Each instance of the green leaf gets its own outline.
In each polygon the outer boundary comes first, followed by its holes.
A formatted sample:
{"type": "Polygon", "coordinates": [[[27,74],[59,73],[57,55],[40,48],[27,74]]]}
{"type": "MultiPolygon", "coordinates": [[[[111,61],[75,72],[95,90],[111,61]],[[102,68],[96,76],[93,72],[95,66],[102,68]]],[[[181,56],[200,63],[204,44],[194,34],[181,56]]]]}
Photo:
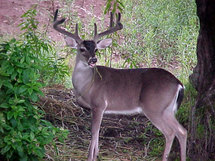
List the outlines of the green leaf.
{"type": "Polygon", "coordinates": [[[107,1],[106,7],[104,11],[104,14],[107,14],[108,10],[109,11],[111,7],[111,1],[113,0],[108,0],[108,3],[107,1]]]}
{"type": "Polygon", "coordinates": [[[6,146],[5,147],[1,149],[1,154],[4,154],[10,150],[11,146],[8,145],[6,146]]]}
{"type": "Polygon", "coordinates": [[[18,100],[17,104],[20,104],[25,102],[25,100],[18,100]]]}
{"type": "Polygon", "coordinates": [[[17,73],[18,72],[14,71],[11,76],[11,80],[14,80],[16,78],[17,74],[17,73]]]}
{"type": "Polygon", "coordinates": [[[6,71],[1,70],[0,72],[0,76],[5,76],[6,77],[10,75],[4,72],[6,71]]]}
{"type": "Polygon", "coordinates": [[[7,120],[10,120],[14,115],[15,114],[11,111],[10,111],[8,112],[7,113],[7,120]]]}
{"type": "Polygon", "coordinates": [[[31,62],[31,58],[28,56],[25,57],[27,63],[30,64],[31,62]]]}
{"type": "MultiPolygon", "coordinates": [[[[1,125],[6,123],[4,114],[1,112],[0,115],[0,121],[1,125]]],[[[0,146],[1,146],[1,145],[0,144],[0,146]]]]}
{"type": "Polygon", "coordinates": [[[19,89],[19,94],[21,94],[25,92],[28,88],[24,85],[22,85],[19,89]]]}
{"type": "Polygon", "coordinates": [[[8,89],[13,89],[13,85],[8,81],[4,81],[3,84],[4,86],[10,88],[8,89]]]}
{"type": "Polygon", "coordinates": [[[124,3],[119,0],[115,0],[120,4],[118,6],[122,7],[120,8],[125,8],[124,4],[122,4],[124,3]]]}
{"type": "Polygon", "coordinates": [[[123,8],[119,6],[116,8],[118,8],[121,13],[123,10],[123,8]]]}
{"type": "Polygon", "coordinates": [[[113,6],[113,8],[112,13],[115,14],[117,5],[117,2],[115,2],[113,6]]]}
{"type": "MultiPolygon", "coordinates": [[[[21,161],[28,161],[28,159],[27,155],[25,155],[21,157],[20,160],[21,161]]],[[[21,154],[20,152],[19,155],[21,154]]]]}
{"type": "Polygon", "coordinates": [[[24,146],[22,144],[18,144],[17,146],[17,150],[20,157],[22,158],[26,158],[26,155],[25,154],[22,146],[24,146]]]}
{"type": "Polygon", "coordinates": [[[23,124],[19,122],[21,121],[19,120],[18,119],[17,126],[18,130],[22,132],[23,130],[23,124]]]}
{"type": "Polygon", "coordinates": [[[33,140],[34,140],[35,136],[33,132],[31,132],[30,135],[30,139],[33,140]]]}
{"type": "Polygon", "coordinates": [[[17,121],[15,119],[11,119],[10,121],[14,129],[17,125],[17,121]]]}
{"type": "Polygon", "coordinates": [[[26,133],[24,134],[22,139],[28,142],[30,142],[29,135],[30,134],[26,133]]]}
{"type": "Polygon", "coordinates": [[[20,61],[20,63],[23,63],[25,61],[25,57],[22,57],[20,61]]]}
{"type": "Polygon", "coordinates": [[[3,82],[4,81],[0,80],[0,90],[2,86],[3,84],[3,82]]]}
{"type": "Polygon", "coordinates": [[[33,92],[30,96],[31,100],[34,102],[36,102],[38,100],[38,96],[34,93],[33,92]]]}
{"type": "Polygon", "coordinates": [[[9,66],[7,70],[7,73],[10,75],[13,73],[14,69],[12,66],[9,66]]]}
{"type": "Polygon", "coordinates": [[[38,94],[41,96],[45,96],[43,92],[40,90],[39,89],[38,94]]]}
{"type": "Polygon", "coordinates": [[[9,108],[10,106],[6,103],[2,103],[0,106],[2,108],[9,108]]]}
{"type": "Polygon", "coordinates": [[[29,78],[30,80],[30,76],[31,72],[30,69],[27,69],[23,71],[23,83],[26,84],[30,81],[29,78]]]}
{"type": "Polygon", "coordinates": [[[29,95],[32,95],[33,89],[32,88],[28,88],[28,91],[29,95]]]}

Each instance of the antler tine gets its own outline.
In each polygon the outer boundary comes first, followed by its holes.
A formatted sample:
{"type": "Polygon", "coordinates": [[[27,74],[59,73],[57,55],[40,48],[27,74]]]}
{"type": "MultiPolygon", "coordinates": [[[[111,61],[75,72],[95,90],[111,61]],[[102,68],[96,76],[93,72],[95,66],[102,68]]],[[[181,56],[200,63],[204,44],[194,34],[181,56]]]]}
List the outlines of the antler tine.
{"type": "Polygon", "coordinates": [[[94,39],[96,39],[97,35],[97,26],[95,22],[94,24],[94,39]]]}
{"type": "Polygon", "coordinates": [[[113,13],[111,11],[110,16],[110,28],[113,27],[114,24],[113,19],[113,13]]]}
{"type": "Polygon", "coordinates": [[[120,23],[121,15],[121,13],[118,13],[117,22],[118,23],[120,23]]]}
{"type": "Polygon", "coordinates": [[[58,26],[58,25],[62,24],[65,20],[65,18],[61,19],[62,20],[57,20],[58,12],[58,8],[55,13],[54,18],[53,28],[59,32],[65,35],[73,38],[74,39],[80,44],[82,41],[78,34],[78,24],[76,24],[75,33],[76,34],[73,34],[58,26]]]}
{"type": "Polygon", "coordinates": [[[75,34],[76,35],[78,36],[78,24],[76,22],[75,34]]]}
{"type": "Polygon", "coordinates": [[[56,11],[54,15],[54,23],[56,21],[58,14],[58,9],[56,9],[56,11]]]}
{"type": "Polygon", "coordinates": [[[117,22],[116,20],[116,24],[114,27],[113,16],[112,12],[111,11],[110,18],[110,25],[109,29],[101,33],[97,34],[97,27],[95,23],[94,25],[95,29],[94,33],[95,31],[94,36],[94,41],[97,41],[102,37],[106,35],[112,34],[113,33],[117,31],[122,29],[123,27],[123,26],[120,21],[121,17],[121,15],[122,14],[118,13],[117,22]]]}

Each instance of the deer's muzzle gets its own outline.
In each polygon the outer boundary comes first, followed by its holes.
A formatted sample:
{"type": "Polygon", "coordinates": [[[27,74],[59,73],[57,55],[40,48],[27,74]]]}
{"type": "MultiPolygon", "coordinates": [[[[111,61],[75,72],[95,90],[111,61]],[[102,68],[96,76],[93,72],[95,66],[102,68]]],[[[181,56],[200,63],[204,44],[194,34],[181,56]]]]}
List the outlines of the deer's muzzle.
{"type": "Polygon", "coordinates": [[[94,67],[96,65],[97,59],[96,57],[91,57],[90,59],[89,57],[88,64],[90,67],[94,67]]]}

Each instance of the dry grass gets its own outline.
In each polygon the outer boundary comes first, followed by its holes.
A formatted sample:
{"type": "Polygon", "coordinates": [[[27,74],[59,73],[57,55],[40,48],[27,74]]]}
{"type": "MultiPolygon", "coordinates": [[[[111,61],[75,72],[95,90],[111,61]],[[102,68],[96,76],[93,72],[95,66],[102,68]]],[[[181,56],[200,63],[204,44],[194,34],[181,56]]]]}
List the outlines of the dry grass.
{"type": "MultiPolygon", "coordinates": [[[[90,130],[91,122],[91,115],[90,110],[84,109],[77,105],[72,91],[65,88],[61,86],[55,86],[53,87],[48,87],[43,90],[45,97],[41,98],[38,106],[45,111],[46,115],[46,119],[53,123],[56,126],[64,128],[69,130],[69,135],[65,142],[61,143],[57,141],[56,148],[50,145],[46,146],[46,160],[58,161],[79,161],[86,160],[87,154],[88,146],[90,142],[91,134],[90,130]]],[[[105,115],[102,124],[100,132],[100,140],[99,144],[100,148],[99,157],[100,160],[109,161],[126,161],[151,160],[155,160],[155,158],[150,158],[148,154],[151,150],[151,141],[157,137],[163,137],[161,136],[157,136],[157,132],[148,120],[143,116],[127,116],[105,115]]]]}

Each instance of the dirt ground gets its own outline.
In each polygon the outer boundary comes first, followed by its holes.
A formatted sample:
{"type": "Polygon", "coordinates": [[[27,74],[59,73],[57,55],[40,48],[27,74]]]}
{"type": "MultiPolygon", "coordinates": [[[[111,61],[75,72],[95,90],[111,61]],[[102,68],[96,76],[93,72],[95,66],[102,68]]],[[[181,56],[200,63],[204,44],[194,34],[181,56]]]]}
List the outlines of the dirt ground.
{"type": "Polygon", "coordinates": [[[100,21],[103,14],[103,8],[105,5],[105,0],[71,0],[71,5],[70,3],[63,0],[62,1],[58,0],[0,0],[0,37],[2,37],[8,35],[17,35],[20,33],[20,29],[21,28],[17,27],[20,23],[22,19],[21,16],[23,14],[28,10],[35,5],[37,5],[38,14],[37,19],[40,23],[41,24],[48,25],[48,32],[51,37],[54,41],[60,41],[62,40],[62,36],[52,29],[51,22],[52,24],[52,16],[57,8],[60,9],[65,7],[63,6],[69,7],[66,5],[70,4],[71,6],[70,8],[75,10],[76,11],[83,22],[87,22],[89,16],[96,19],[96,20],[100,21]]]}

